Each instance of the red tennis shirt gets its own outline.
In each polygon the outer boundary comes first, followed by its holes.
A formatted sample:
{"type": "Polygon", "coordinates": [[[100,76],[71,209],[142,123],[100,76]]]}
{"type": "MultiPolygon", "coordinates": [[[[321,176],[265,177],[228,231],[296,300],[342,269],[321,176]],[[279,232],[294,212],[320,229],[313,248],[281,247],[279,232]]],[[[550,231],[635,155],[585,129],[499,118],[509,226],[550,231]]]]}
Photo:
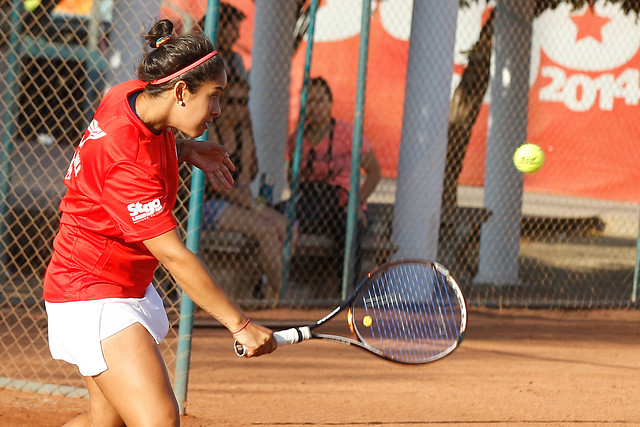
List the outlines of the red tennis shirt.
{"type": "Polygon", "coordinates": [[[158,262],[142,242],[172,230],[177,225],[173,213],[179,180],[175,138],[170,128],[157,135],[151,132],[140,120],[130,107],[128,96],[144,88],[144,82],[130,81],[115,86],[103,98],[74,155],[64,179],[67,190],[60,204],[62,213],[59,231],[54,240],[54,252],[44,277],[43,296],[47,302],[62,302],[111,298],[142,298],[157,266],[158,262]]]}

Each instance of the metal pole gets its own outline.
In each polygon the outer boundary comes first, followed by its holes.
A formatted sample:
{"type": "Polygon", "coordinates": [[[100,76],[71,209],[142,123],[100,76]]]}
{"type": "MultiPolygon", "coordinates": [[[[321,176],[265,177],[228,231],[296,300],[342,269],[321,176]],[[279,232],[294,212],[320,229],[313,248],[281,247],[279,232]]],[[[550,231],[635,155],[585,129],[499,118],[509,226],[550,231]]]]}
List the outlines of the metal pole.
{"type": "Polygon", "coordinates": [[[359,197],[361,153],[364,113],[364,107],[366,84],[371,10],[371,0],[363,0],[359,55],[357,87],[354,120],[349,198],[347,210],[346,235],[343,268],[343,275],[341,296],[344,301],[350,292],[351,285],[353,280],[354,272],[352,267],[355,254],[355,236],[357,229],[357,212],[360,202],[359,197]]]}
{"type": "MultiPolygon", "coordinates": [[[[640,264],[640,226],[639,228],[637,239],[636,252],[636,261],[634,271],[633,286],[631,298],[631,303],[636,303],[637,299],[638,291],[638,287],[640,264]]],[[[639,222],[640,224],[640,219],[639,222]]]]}
{"type": "Polygon", "coordinates": [[[447,133],[450,108],[450,95],[455,47],[455,39],[459,6],[459,1],[443,0],[427,0],[413,3],[402,122],[401,139],[396,182],[396,196],[393,212],[393,242],[399,247],[392,259],[413,258],[437,260],[442,194],[447,147],[447,133]]]}
{"type": "MultiPolygon", "coordinates": [[[[180,311],[175,378],[174,391],[178,402],[180,415],[184,415],[186,410],[186,402],[190,364],[190,356],[192,339],[194,304],[190,297],[182,292],[180,311]]],[[[191,186],[186,247],[197,255],[199,250],[203,193],[205,182],[204,172],[194,166],[192,170],[191,186]]],[[[218,26],[220,0],[208,0],[205,21],[205,32],[215,45],[218,26]]],[[[202,135],[196,139],[200,141],[208,141],[208,130],[202,135]]]]}
{"type": "Polygon", "coordinates": [[[509,0],[499,0],[495,7],[493,45],[492,57],[496,72],[491,76],[490,103],[490,117],[486,142],[484,200],[485,207],[493,214],[482,227],[480,245],[479,270],[472,283],[506,286],[519,284],[519,261],[523,190],[523,174],[514,168],[512,158],[514,151],[527,137],[529,102],[529,80],[533,22],[536,0],[523,0],[516,2],[509,0]]]}
{"type": "Polygon", "coordinates": [[[300,111],[297,129],[294,153],[291,163],[292,167],[291,186],[291,195],[286,208],[286,217],[287,221],[286,236],[283,253],[283,261],[282,284],[280,292],[280,300],[283,300],[288,290],[288,281],[291,258],[291,244],[293,228],[293,223],[295,219],[295,210],[299,179],[306,107],[308,92],[308,86],[311,64],[316,13],[318,6],[318,0],[312,0],[309,9],[309,25],[307,35],[307,46],[303,78],[303,83],[300,101],[300,111]]]}
{"type": "MultiPolygon", "coordinates": [[[[109,33],[109,72],[106,86],[110,88],[119,83],[136,78],[136,66],[145,48],[145,41],[139,36],[141,23],[146,23],[150,17],[160,13],[162,0],[113,0],[113,19],[109,33]]],[[[98,5],[93,1],[94,7],[98,5]]]]}
{"type": "Polygon", "coordinates": [[[9,178],[11,170],[11,154],[13,150],[13,144],[15,123],[14,122],[15,116],[14,111],[16,104],[16,97],[19,92],[18,87],[18,74],[20,70],[20,58],[18,57],[19,43],[19,37],[22,31],[19,8],[22,6],[20,1],[14,0],[11,7],[10,24],[11,31],[9,41],[9,46],[7,58],[8,72],[5,78],[6,90],[3,97],[7,103],[2,119],[5,126],[2,135],[2,150],[0,156],[0,262],[3,266],[2,270],[5,271],[4,265],[6,256],[5,236],[8,211],[8,203],[10,187],[9,182],[9,178]]]}
{"type": "MultiPolygon", "coordinates": [[[[253,42],[251,62],[249,106],[259,168],[259,176],[265,173],[273,178],[273,188],[274,202],[281,202],[283,190],[288,185],[284,162],[286,146],[283,142],[287,140],[290,97],[290,78],[295,38],[292,30],[296,23],[296,13],[298,0],[255,0],[255,17],[253,25],[253,42]]],[[[258,189],[257,182],[253,182],[251,188],[258,189]]]]}

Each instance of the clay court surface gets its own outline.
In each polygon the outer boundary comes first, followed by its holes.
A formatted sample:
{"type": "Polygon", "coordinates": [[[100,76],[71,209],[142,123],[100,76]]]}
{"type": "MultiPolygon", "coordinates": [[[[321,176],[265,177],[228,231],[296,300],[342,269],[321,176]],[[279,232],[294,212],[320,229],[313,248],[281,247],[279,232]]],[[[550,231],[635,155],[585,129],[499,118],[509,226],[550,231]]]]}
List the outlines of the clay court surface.
{"type": "MultiPolygon", "coordinates": [[[[640,310],[561,311],[472,309],[470,315],[467,336],[461,347],[446,359],[424,366],[405,366],[384,361],[359,350],[335,343],[313,341],[279,349],[273,355],[251,360],[237,358],[231,350],[232,339],[225,330],[218,328],[199,328],[195,330],[187,409],[182,426],[332,426],[369,425],[402,426],[424,425],[587,426],[640,425],[640,310]]],[[[54,397],[0,389],[0,426],[58,426],[89,407],[86,399],[54,397]]],[[[255,313],[271,320],[292,316],[289,311],[255,313]]],[[[298,312],[298,317],[311,320],[325,313],[320,310],[298,312]]],[[[337,323],[326,326],[336,332],[342,331],[337,323]]]]}

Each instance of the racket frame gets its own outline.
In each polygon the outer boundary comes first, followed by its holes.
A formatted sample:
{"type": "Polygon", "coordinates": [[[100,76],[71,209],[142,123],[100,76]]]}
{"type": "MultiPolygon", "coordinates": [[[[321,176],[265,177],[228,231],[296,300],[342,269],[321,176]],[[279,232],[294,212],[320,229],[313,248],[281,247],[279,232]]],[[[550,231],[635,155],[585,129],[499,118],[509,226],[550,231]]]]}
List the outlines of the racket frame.
{"type": "MultiPolygon", "coordinates": [[[[369,273],[358,285],[350,297],[322,318],[311,324],[304,326],[296,327],[274,332],[274,337],[279,346],[296,343],[310,339],[321,339],[354,346],[372,353],[386,360],[404,364],[422,364],[438,360],[448,355],[456,349],[463,340],[466,332],[467,318],[467,309],[465,300],[459,285],[451,275],[448,269],[436,262],[413,259],[404,259],[385,264],[369,273]],[[460,307],[460,320],[459,335],[456,341],[447,349],[432,357],[419,362],[409,362],[392,358],[388,356],[383,352],[365,343],[354,321],[350,318],[355,308],[356,298],[363,287],[367,285],[372,276],[376,276],[380,270],[389,269],[395,265],[410,263],[432,266],[440,273],[446,277],[449,285],[453,290],[460,307]],[[315,333],[314,330],[335,317],[345,309],[349,309],[348,319],[349,327],[358,339],[329,334],[315,333]]],[[[237,355],[241,357],[245,355],[246,351],[243,345],[235,341],[234,348],[237,355]]]]}

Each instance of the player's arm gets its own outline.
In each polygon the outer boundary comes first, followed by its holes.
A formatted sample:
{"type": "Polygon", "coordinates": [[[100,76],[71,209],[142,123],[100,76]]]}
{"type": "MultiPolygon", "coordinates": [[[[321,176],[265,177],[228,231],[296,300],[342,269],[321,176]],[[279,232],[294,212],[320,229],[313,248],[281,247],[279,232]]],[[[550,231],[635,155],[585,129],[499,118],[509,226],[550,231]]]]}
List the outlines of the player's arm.
{"type": "Polygon", "coordinates": [[[232,332],[243,330],[233,336],[248,348],[250,357],[272,352],[277,346],[270,330],[254,322],[247,323],[247,318],[232,300],[231,301],[216,283],[212,275],[200,258],[186,248],[179,236],[177,228],[159,236],[143,242],[148,249],[171,274],[182,289],[193,301],[232,332]]]}
{"type": "Polygon", "coordinates": [[[208,141],[200,141],[184,139],[176,139],[176,149],[179,162],[186,162],[195,166],[202,170],[216,191],[222,188],[229,190],[234,182],[230,172],[235,170],[235,166],[230,159],[227,151],[222,145],[208,141]]]}

